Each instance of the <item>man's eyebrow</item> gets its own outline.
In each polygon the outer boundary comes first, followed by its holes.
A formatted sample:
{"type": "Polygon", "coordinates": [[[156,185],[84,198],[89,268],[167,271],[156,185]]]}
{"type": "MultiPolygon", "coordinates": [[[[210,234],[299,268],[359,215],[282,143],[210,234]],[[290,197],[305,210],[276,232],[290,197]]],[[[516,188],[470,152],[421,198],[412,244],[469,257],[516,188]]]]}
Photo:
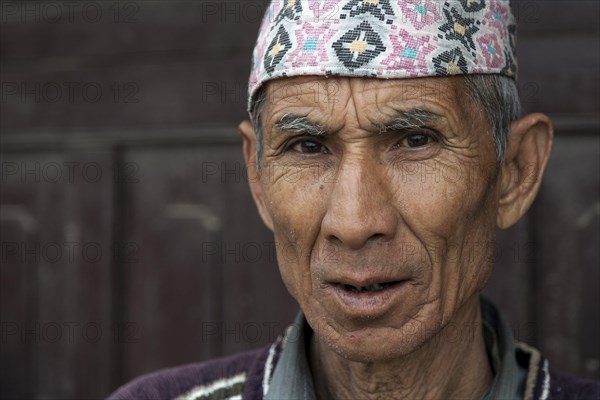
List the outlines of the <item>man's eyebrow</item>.
{"type": "Polygon", "coordinates": [[[427,110],[419,108],[400,111],[387,121],[383,123],[375,123],[375,125],[379,130],[380,133],[384,133],[390,131],[398,131],[414,129],[422,127],[428,124],[434,123],[444,118],[442,116],[427,110]]]}
{"type": "Polygon", "coordinates": [[[319,124],[310,120],[309,117],[297,115],[290,113],[285,113],[274,126],[279,132],[287,132],[311,135],[312,136],[323,136],[326,134],[326,130],[319,124]]]}

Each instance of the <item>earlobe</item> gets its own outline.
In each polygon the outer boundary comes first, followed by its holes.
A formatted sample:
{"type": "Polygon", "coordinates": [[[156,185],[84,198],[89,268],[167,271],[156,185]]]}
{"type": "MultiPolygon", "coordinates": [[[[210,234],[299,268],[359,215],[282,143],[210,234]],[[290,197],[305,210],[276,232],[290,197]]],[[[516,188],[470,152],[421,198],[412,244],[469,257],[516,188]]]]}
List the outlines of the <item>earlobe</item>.
{"type": "Polygon", "coordinates": [[[261,179],[256,157],[257,139],[251,121],[245,120],[239,124],[238,129],[243,141],[243,152],[247,170],[248,181],[253,198],[262,219],[266,226],[272,231],[273,229],[272,219],[266,209],[265,205],[263,189],[261,185],[261,179]]]}
{"type": "Polygon", "coordinates": [[[539,190],[541,182],[551,151],[553,136],[553,130],[551,121],[545,114],[535,113],[524,116],[512,124],[509,134],[508,147],[501,167],[500,186],[500,195],[498,205],[497,225],[501,228],[508,228],[519,220],[531,206],[539,190]]]}

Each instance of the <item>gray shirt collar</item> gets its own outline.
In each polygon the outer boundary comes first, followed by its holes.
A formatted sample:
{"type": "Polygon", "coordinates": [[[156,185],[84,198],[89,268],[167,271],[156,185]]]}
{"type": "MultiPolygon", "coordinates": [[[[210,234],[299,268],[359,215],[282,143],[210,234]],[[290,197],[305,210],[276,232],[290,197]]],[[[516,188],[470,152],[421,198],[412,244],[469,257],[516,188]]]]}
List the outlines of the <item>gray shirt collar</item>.
{"type": "MultiPolygon", "coordinates": [[[[524,391],[524,385],[526,370],[517,365],[515,357],[515,344],[510,328],[493,304],[482,298],[481,303],[484,337],[487,351],[494,374],[494,380],[488,393],[484,396],[484,400],[489,400],[513,398],[522,398],[524,391]]],[[[288,329],[284,340],[282,352],[274,371],[271,383],[265,397],[268,400],[285,400],[290,399],[315,400],[316,396],[308,360],[308,342],[312,332],[304,317],[303,313],[299,312],[293,323],[288,329]]]]}
{"type": "Polygon", "coordinates": [[[516,359],[516,351],[515,344],[511,329],[506,321],[495,306],[489,301],[482,297],[481,300],[481,307],[483,326],[483,331],[486,348],[494,374],[494,379],[491,387],[483,399],[484,400],[523,398],[527,373],[527,369],[518,365],[516,359]]]}
{"type": "Polygon", "coordinates": [[[315,400],[316,398],[313,382],[308,361],[308,341],[312,333],[310,328],[304,317],[303,313],[299,312],[292,325],[288,328],[282,344],[283,349],[274,371],[271,383],[265,397],[265,400],[290,400],[294,399],[311,400],[315,400]]]}

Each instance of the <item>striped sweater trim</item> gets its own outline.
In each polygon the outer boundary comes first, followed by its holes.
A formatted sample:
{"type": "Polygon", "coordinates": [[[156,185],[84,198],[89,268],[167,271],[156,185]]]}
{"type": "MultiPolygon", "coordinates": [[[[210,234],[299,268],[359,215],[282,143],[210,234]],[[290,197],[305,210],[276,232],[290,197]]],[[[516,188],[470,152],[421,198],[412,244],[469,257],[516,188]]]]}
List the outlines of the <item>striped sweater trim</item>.
{"type": "Polygon", "coordinates": [[[280,353],[282,348],[281,345],[283,340],[280,335],[275,342],[271,345],[268,352],[268,356],[265,363],[264,370],[262,385],[262,394],[264,398],[269,389],[274,370],[275,358],[280,353]]]}
{"type": "Polygon", "coordinates": [[[548,400],[549,398],[551,381],[550,382],[550,377],[548,360],[541,356],[541,353],[533,347],[521,342],[516,342],[515,345],[518,351],[521,351],[529,356],[528,374],[527,376],[524,396],[524,400],[548,400]]]}
{"type": "Polygon", "coordinates": [[[241,373],[231,377],[219,379],[208,384],[195,387],[183,394],[177,397],[175,400],[197,400],[215,398],[232,400],[241,399],[244,384],[246,380],[246,373],[241,373]]]}
{"type": "Polygon", "coordinates": [[[284,339],[280,336],[263,354],[265,354],[260,366],[253,367],[249,367],[248,371],[242,372],[232,376],[225,377],[200,385],[194,387],[174,399],[176,400],[240,400],[248,395],[253,398],[256,396],[264,397],[268,390],[272,379],[275,367],[281,352],[284,339]],[[246,384],[250,384],[257,380],[256,378],[261,379],[256,392],[251,388],[247,389],[251,391],[246,394],[246,384]],[[255,375],[251,370],[259,371],[260,375],[255,375]]]}

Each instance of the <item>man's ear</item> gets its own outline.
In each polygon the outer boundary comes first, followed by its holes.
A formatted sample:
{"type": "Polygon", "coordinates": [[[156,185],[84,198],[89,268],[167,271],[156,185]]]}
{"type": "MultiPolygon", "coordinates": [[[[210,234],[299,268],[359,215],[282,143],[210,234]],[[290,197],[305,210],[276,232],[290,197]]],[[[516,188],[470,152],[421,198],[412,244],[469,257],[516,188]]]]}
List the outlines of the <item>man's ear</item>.
{"type": "Polygon", "coordinates": [[[553,130],[551,121],[545,114],[534,113],[525,116],[512,124],[508,139],[508,146],[501,169],[500,185],[501,189],[498,206],[497,225],[501,228],[508,228],[519,220],[532,204],[539,190],[541,182],[551,151],[553,139],[553,130]]]}
{"type": "Polygon", "coordinates": [[[257,140],[255,132],[251,122],[248,119],[238,124],[239,132],[243,140],[243,152],[246,164],[249,184],[252,195],[261,217],[266,226],[272,231],[273,229],[273,224],[270,215],[267,211],[265,205],[263,189],[261,183],[261,177],[256,158],[257,154],[256,150],[257,146],[257,140]]]}

